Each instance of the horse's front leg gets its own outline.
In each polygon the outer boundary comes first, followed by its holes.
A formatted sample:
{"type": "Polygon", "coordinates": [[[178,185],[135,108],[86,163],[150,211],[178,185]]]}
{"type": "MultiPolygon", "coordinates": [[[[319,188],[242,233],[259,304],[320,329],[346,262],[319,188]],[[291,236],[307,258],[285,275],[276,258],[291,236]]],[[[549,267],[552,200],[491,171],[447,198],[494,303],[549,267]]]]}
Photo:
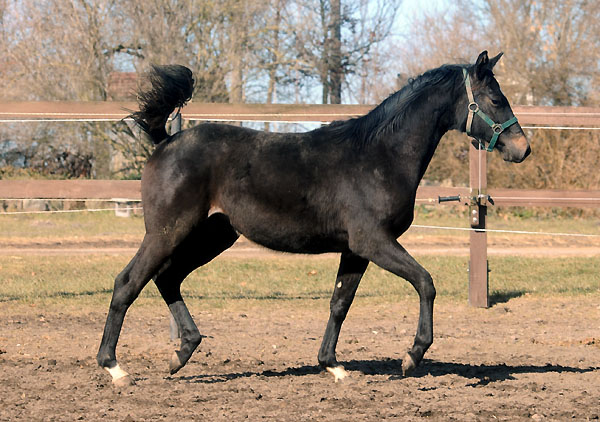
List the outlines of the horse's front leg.
{"type": "Polygon", "coordinates": [[[400,245],[392,235],[374,230],[360,230],[361,236],[356,236],[350,246],[354,252],[368,259],[377,265],[410,282],[419,294],[420,304],[420,311],[417,331],[412,348],[405,356],[402,363],[402,370],[404,375],[410,373],[421,361],[425,353],[433,342],[433,305],[436,293],[431,275],[400,245]]]}

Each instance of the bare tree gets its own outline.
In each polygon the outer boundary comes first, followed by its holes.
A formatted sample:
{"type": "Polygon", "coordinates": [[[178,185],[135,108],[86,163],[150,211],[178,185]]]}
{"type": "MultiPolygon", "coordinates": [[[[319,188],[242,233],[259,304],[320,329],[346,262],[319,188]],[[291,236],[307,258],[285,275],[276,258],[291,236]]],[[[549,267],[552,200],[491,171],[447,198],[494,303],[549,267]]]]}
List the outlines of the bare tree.
{"type": "MultiPolygon", "coordinates": [[[[107,100],[110,95],[108,88],[111,73],[125,70],[141,72],[151,64],[181,63],[192,69],[196,82],[194,100],[207,102],[276,101],[314,101],[311,96],[317,90],[321,90],[323,102],[341,102],[343,95],[354,99],[355,80],[366,74],[364,60],[368,58],[372,70],[378,72],[376,51],[389,34],[400,0],[268,0],[264,2],[250,2],[246,0],[53,0],[42,2],[35,0],[0,0],[0,64],[2,71],[0,94],[4,100],[107,100]]],[[[110,177],[110,163],[116,151],[127,158],[128,164],[124,169],[133,173],[139,172],[146,156],[152,152],[151,146],[140,143],[126,124],[89,123],[84,126],[40,124],[26,126],[33,132],[19,136],[55,144],[62,138],[78,146],[83,154],[94,154],[95,177],[110,177]]],[[[372,87],[364,83],[361,96],[372,87]]]]}
{"type": "Polygon", "coordinates": [[[500,64],[500,74],[504,89],[515,103],[522,104],[555,105],[585,105],[598,101],[596,90],[592,89],[600,73],[599,64],[597,58],[600,54],[600,28],[597,24],[600,18],[600,10],[594,2],[583,0],[486,0],[476,3],[465,0],[457,0],[453,6],[414,18],[412,28],[407,32],[403,50],[403,66],[409,74],[416,74],[432,66],[447,62],[468,61],[484,49],[502,51],[506,53],[500,64]]]}
{"type": "Polygon", "coordinates": [[[317,77],[322,87],[322,103],[341,102],[341,88],[344,83],[344,78],[351,74],[373,47],[382,42],[389,36],[400,2],[399,0],[385,1],[372,1],[358,0],[343,2],[336,0],[300,0],[298,4],[297,15],[291,19],[296,39],[295,49],[298,53],[300,71],[308,77],[317,77]],[[302,26],[300,19],[304,22],[302,26]]]}

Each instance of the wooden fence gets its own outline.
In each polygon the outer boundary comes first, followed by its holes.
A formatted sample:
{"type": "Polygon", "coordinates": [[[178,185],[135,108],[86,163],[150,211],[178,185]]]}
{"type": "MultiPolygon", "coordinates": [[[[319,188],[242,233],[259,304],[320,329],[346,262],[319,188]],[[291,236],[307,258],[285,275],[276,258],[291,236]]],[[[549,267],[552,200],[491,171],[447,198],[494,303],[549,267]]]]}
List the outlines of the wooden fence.
{"type": "MultiPolygon", "coordinates": [[[[182,109],[182,117],[189,120],[234,121],[287,121],[326,122],[363,115],[374,107],[370,105],[318,105],[296,104],[230,104],[196,103],[191,102],[182,109]]],[[[42,101],[40,102],[0,102],[0,120],[11,120],[15,121],[32,120],[118,120],[125,118],[132,110],[137,110],[137,105],[132,102],[91,102],[42,101]]],[[[513,110],[521,125],[541,125],[579,127],[600,127],[600,108],[590,107],[556,107],[534,106],[514,106],[513,110]]]]}
{"type": "MultiPolygon", "coordinates": [[[[479,158],[483,156],[474,146],[470,149],[470,187],[443,187],[421,186],[417,193],[417,201],[439,203],[451,198],[469,207],[470,240],[469,299],[472,306],[489,307],[486,219],[487,207],[492,203],[497,206],[596,207],[600,207],[600,191],[566,190],[487,189],[485,159],[479,164],[479,158]]],[[[234,121],[307,122],[326,122],[359,116],[369,111],[373,106],[353,105],[303,105],[215,104],[191,103],[182,110],[182,118],[191,120],[234,121]]],[[[118,198],[140,200],[140,181],[77,180],[26,180],[14,181],[0,180],[0,198],[11,199],[113,199],[118,198]]],[[[0,102],[0,121],[16,122],[33,121],[121,120],[137,107],[134,103],[124,102],[0,102]]],[[[600,108],[578,107],[558,107],[514,106],[513,109],[521,125],[600,128],[600,108]]]]}

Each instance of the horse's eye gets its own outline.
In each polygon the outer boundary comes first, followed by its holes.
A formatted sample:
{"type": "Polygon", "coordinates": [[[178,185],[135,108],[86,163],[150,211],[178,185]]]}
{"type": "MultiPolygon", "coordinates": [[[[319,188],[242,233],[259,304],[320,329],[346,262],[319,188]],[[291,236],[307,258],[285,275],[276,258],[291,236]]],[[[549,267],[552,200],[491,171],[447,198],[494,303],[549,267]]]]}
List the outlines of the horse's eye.
{"type": "Polygon", "coordinates": [[[492,104],[495,106],[496,106],[500,105],[500,101],[495,99],[491,99],[492,104]]]}

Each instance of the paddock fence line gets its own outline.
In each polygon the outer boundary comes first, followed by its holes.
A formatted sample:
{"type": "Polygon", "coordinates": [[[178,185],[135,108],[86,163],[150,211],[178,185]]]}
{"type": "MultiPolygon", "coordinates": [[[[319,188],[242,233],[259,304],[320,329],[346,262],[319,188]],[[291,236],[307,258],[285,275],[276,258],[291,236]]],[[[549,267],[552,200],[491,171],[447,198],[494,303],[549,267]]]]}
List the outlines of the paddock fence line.
{"type": "MultiPolygon", "coordinates": [[[[270,122],[327,122],[361,116],[371,110],[375,105],[267,104],[195,103],[191,102],[180,111],[183,119],[195,121],[270,122]]],[[[55,101],[12,101],[0,103],[0,122],[70,121],[118,121],[124,119],[133,111],[137,110],[137,104],[133,102],[109,102],[89,101],[85,102],[55,101]]],[[[600,108],[594,107],[519,106],[515,105],[513,110],[521,125],[534,125],[546,128],[579,128],[589,130],[600,129],[600,108]]]]}
{"type": "MultiPolygon", "coordinates": [[[[0,200],[25,200],[29,199],[75,201],[102,201],[141,202],[141,180],[105,180],[71,179],[69,180],[0,180],[0,200]]],[[[487,193],[496,206],[551,207],[600,208],[600,190],[582,190],[522,189],[490,188],[487,193]]],[[[455,197],[454,201],[448,204],[457,203],[467,206],[471,200],[471,188],[465,187],[420,186],[417,191],[416,204],[435,204],[444,203],[446,198],[455,197]]]]}
{"type": "MultiPolygon", "coordinates": [[[[498,206],[589,207],[600,208],[600,191],[578,190],[487,189],[486,162],[477,148],[471,146],[469,155],[470,169],[470,187],[446,187],[420,186],[417,192],[417,203],[451,203],[469,206],[470,244],[469,277],[469,301],[472,306],[489,307],[487,243],[486,215],[489,204],[498,206]]],[[[193,121],[322,123],[362,116],[372,109],[374,105],[250,104],[220,104],[191,102],[181,110],[181,118],[193,121]]],[[[126,208],[133,208],[129,203],[141,200],[140,181],[77,180],[0,180],[0,198],[7,200],[32,199],[99,200],[111,201],[126,208]]],[[[37,102],[0,102],[0,123],[96,121],[120,121],[138,108],[135,102],[81,102],[41,101],[37,102]]],[[[600,130],[600,107],[513,106],[513,110],[523,128],[531,129],[584,130],[600,130]]]]}

